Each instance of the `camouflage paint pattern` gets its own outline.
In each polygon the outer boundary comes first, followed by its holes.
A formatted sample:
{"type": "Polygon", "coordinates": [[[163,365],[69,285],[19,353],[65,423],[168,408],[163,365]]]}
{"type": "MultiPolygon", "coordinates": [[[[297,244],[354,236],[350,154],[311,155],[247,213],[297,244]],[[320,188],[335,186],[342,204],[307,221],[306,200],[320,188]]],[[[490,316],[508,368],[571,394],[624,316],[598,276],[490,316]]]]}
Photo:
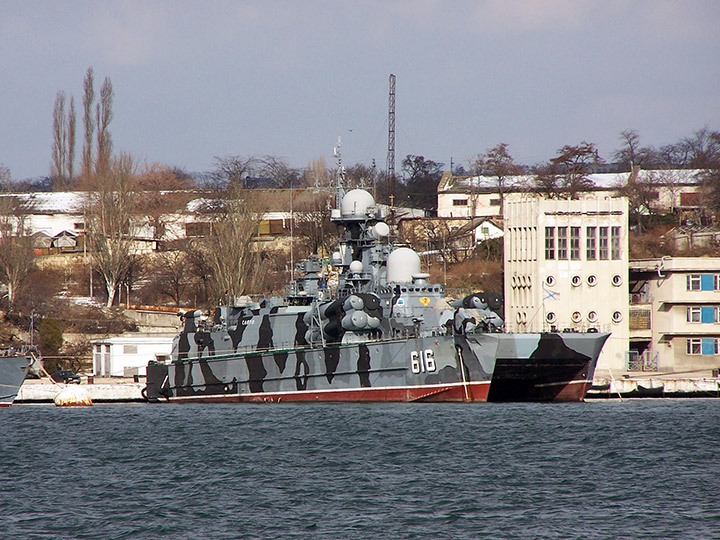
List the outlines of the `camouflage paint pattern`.
{"type": "Polygon", "coordinates": [[[26,376],[28,369],[32,362],[32,358],[24,355],[15,355],[11,356],[0,356],[0,407],[6,407],[11,406],[26,376]]]}

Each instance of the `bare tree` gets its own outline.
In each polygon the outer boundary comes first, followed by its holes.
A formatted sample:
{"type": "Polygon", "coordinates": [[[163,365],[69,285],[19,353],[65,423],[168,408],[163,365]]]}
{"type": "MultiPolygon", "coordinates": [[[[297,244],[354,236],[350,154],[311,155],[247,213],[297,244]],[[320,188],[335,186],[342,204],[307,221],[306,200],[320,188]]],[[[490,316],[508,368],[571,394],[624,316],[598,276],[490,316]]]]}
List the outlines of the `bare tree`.
{"type": "Polygon", "coordinates": [[[91,253],[93,266],[102,276],[107,294],[107,307],[112,307],[119,284],[123,281],[132,262],[132,218],[134,210],[135,195],[134,191],[135,167],[133,160],[129,155],[122,154],[113,160],[106,175],[97,175],[95,189],[88,192],[85,211],[85,218],[87,233],[87,239],[91,253]]]}
{"type": "Polygon", "coordinates": [[[173,251],[166,251],[159,254],[153,269],[154,281],[154,285],[159,293],[164,296],[168,297],[179,307],[181,304],[184,293],[189,284],[189,256],[185,251],[175,250],[173,251]]]}
{"type": "Polygon", "coordinates": [[[75,125],[76,127],[74,99],[71,95],[67,118],[65,114],[65,105],[66,97],[64,92],[60,91],[57,94],[53,112],[53,147],[50,174],[55,192],[67,190],[72,181],[74,172],[75,125]]]}
{"type": "Polygon", "coordinates": [[[552,198],[576,198],[580,192],[591,190],[595,185],[588,176],[596,166],[602,162],[593,143],[582,142],[578,145],[574,146],[567,145],[558,150],[558,155],[548,163],[534,167],[533,190],[552,198]]]}
{"type": "Polygon", "coordinates": [[[325,188],[332,185],[330,172],[327,166],[327,164],[324,158],[321,157],[311,160],[305,170],[305,184],[310,187],[319,188],[325,188]]]}
{"type": "Polygon", "coordinates": [[[12,196],[0,197],[0,283],[4,284],[7,289],[8,302],[11,307],[15,305],[18,293],[34,264],[34,253],[31,239],[25,226],[25,219],[32,206],[28,203],[12,196]]]}
{"type": "Polygon", "coordinates": [[[0,192],[7,191],[10,189],[11,173],[10,169],[6,166],[0,162],[0,192]]]}
{"type": "Polygon", "coordinates": [[[109,131],[109,125],[113,118],[112,106],[114,93],[113,92],[111,80],[106,77],[100,90],[100,100],[96,107],[97,139],[97,157],[95,167],[95,172],[99,175],[107,175],[109,170],[113,147],[111,135],[109,131]]]}
{"type": "Polygon", "coordinates": [[[232,185],[241,188],[245,188],[247,179],[253,172],[257,165],[257,160],[253,157],[232,156],[220,157],[215,156],[215,162],[216,170],[213,175],[220,185],[232,185]]]}
{"type": "Polygon", "coordinates": [[[303,255],[329,253],[331,245],[336,238],[336,228],[329,219],[330,209],[333,198],[330,193],[317,193],[312,198],[297,202],[294,208],[294,216],[295,224],[294,233],[303,249],[303,255]]]}
{"type": "Polygon", "coordinates": [[[241,189],[236,186],[230,186],[225,195],[222,206],[213,225],[211,233],[202,240],[202,248],[207,264],[212,270],[211,286],[217,298],[227,295],[233,297],[257,292],[262,285],[264,274],[264,262],[259,251],[254,244],[254,240],[257,236],[259,223],[262,217],[265,206],[262,202],[258,193],[252,190],[241,189]]]}
{"type": "Polygon", "coordinates": [[[265,155],[257,160],[258,170],[259,176],[269,179],[275,186],[283,188],[294,187],[300,187],[302,176],[299,170],[293,168],[282,158],[270,155],[265,155]]]}
{"type": "Polygon", "coordinates": [[[626,183],[619,182],[614,186],[617,190],[617,194],[627,197],[629,202],[629,218],[630,222],[635,222],[637,233],[643,233],[646,220],[650,219],[656,214],[657,196],[659,187],[657,180],[654,175],[649,175],[644,181],[640,177],[640,166],[633,166],[626,183]]]}
{"type": "Polygon", "coordinates": [[[74,101],[74,97],[71,95],[67,120],[67,150],[66,173],[67,171],[68,188],[72,185],[75,173],[75,157],[76,135],[76,114],[74,101]]]}
{"type": "Polygon", "coordinates": [[[375,166],[369,167],[362,164],[355,164],[347,168],[346,175],[347,187],[352,188],[362,188],[372,192],[376,186],[377,174],[377,170],[375,166]]]}
{"type": "Polygon", "coordinates": [[[656,151],[651,147],[642,147],[640,144],[640,137],[636,130],[624,130],[619,135],[622,145],[619,149],[614,152],[613,159],[619,164],[622,171],[631,171],[633,166],[637,166],[647,168],[654,165],[657,160],[656,151]]]}
{"type": "Polygon", "coordinates": [[[63,186],[65,183],[65,179],[67,156],[67,133],[65,111],[65,103],[66,97],[64,92],[59,91],[56,96],[53,112],[53,145],[50,175],[53,180],[54,186],[63,186]]]}
{"type": "Polygon", "coordinates": [[[153,232],[153,240],[173,240],[173,238],[166,238],[167,228],[192,197],[190,190],[193,186],[192,180],[180,171],[158,164],[152,164],[137,176],[136,189],[142,195],[138,197],[136,210],[138,217],[142,216],[153,232]]]}
{"type": "Polygon", "coordinates": [[[92,173],[93,169],[93,160],[92,156],[93,138],[95,126],[93,118],[93,108],[95,96],[94,89],[94,75],[93,68],[89,66],[84,81],[84,88],[83,105],[84,139],[81,168],[81,174],[84,179],[88,179],[92,173]]]}
{"type": "Polygon", "coordinates": [[[508,188],[507,183],[509,178],[522,172],[522,167],[516,164],[508,151],[508,145],[505,143],[500,143],[492,148],[487,150],[485,154],[479,154],[472,166],[473,171],[479,175],[484,174],[493,177],[500,197],[501,216],[503,207],[504,195],[508,188]]]}

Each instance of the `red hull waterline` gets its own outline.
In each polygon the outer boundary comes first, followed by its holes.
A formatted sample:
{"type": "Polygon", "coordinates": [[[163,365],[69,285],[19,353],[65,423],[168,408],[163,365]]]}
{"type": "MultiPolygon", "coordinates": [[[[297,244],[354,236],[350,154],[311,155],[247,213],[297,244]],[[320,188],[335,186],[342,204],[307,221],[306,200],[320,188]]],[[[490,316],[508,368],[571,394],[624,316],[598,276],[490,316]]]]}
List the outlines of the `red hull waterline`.
{"type": "Polygon", "coordinates": [[[536,385],[540,397],[547,392],[547,401],[558,402],[582,402],[591,386],[593,381],[582,380],[578,380],[536,385]],[[558,386],[562,387],[558,392],[558,386]]]}
{"type": "Polygon", "coordinates": [[[366,388],[335,390],[322,390],[287,392],[269,392],[245,394],[201,395],[171,397],[169,401],[184,402],[195,402],[236,403],[240,402],[259,403],[298,402],[487,402],[490,385],[490,381],[442,385],[401,387],[366,388]]]}

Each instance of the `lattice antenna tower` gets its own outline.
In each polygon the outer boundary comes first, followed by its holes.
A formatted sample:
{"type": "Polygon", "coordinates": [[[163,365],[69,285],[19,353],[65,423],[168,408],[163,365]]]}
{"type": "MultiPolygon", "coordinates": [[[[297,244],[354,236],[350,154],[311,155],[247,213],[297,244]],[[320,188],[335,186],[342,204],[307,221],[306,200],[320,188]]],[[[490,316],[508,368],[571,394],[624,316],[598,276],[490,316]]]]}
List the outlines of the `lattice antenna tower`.
{"type": "Polygon", "coordinates": [[[395,99],[396,77],[394,74],[390,74],[389,79],[389,96],[388,119],[388,138],[387,161],[387,172],[391,180],[392,192],[394,196],[395,190],[395,99]]]}

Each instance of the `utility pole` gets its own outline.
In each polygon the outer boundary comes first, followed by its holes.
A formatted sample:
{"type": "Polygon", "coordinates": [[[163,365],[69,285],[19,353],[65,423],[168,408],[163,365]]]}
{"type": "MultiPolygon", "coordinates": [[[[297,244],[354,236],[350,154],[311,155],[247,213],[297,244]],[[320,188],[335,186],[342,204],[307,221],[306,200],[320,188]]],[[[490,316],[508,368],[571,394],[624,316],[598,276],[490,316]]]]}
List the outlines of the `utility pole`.
{"type": "Polygon", "coordinates": [[[390,177],[391,183],[391,193],[395,195],[395,96],[396,78],[394,74],[390,74],[389,79],[389,97],[388,120],[388,138],[387,161],[387,172],[390,177]]]}

